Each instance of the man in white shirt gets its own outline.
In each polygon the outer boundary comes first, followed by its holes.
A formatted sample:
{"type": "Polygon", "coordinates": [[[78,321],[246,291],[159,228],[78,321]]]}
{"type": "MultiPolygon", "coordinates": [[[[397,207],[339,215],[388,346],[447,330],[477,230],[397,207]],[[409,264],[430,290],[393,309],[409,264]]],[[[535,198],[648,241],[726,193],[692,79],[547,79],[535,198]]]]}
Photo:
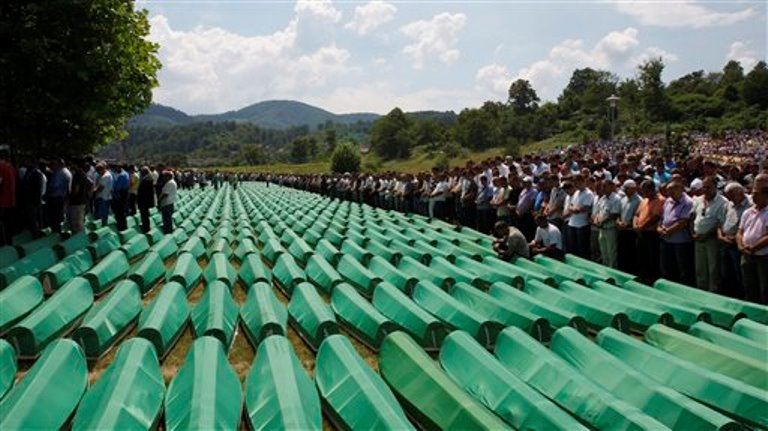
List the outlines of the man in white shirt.
{"type": "Polygon", "coordinates": [[[596,204],[592,220],[594,225],[599,229],[599,233],[598,240],[602,262],[606,266],[613,268],[617,268],[618,248],[618,233],[616,223],[621,214],[621,200],[615,192],[615,184],[611,181],[606,179],[602,181],[602,194],[596,204]]]}
{"type": "Polygon", "coordinates": [[[176,201],[177,191],[177,186],[172,173],[167,171],[162,174],[165,177],[166,181],[162,188],[158,204],[161,212],[163,225],[163,232],[170,235],[173,231],[173,219],[174,205],[176,201]]]}
{"type": "Polygon", "coordinates": [[[437,183],[429,195],[429,205],[428,210],[430,219],[439,218],[443,218],[443,207],[449,187],[448,182],[443,175],[438,175],[436,178],[437,183]]]}
{"type": "Polygon", "coordinates": [[[586,259],[590,259],[590,214],[593,203],[593,194],[590,190],[586,188],[585,179],[580,175],[574,176],[574,186],[566,190],[567,195],[563,215],[568,220],[566,234],[566,252],[575,254],[586,259]]]}
{"type": "Polygon", "coordinates": [[[104,163],[99,163],[96,167],[96,169],[98,176],[95,186],[94,193],[95,200],[94,207],[94,216],[102,221],[102,226],[106,226],[107,224],[109,214],[110,202],[112,197],[113,177],[109,171],[104,163]]]}
{"type": "Polygon", "coordinates": [[[720,282],[720,243],[718,237],[718,230],[725,224],[728,211],[728,201],[717,189],[715,177],[706,177],[702,182],[702,194],[693,198],[693,232],[696,280],[697,288],[705,290],[718,291],[720,282]]]}
{"type": "Polygon", "coordinates": [[[551,223],[545,215],[539,214],[535,220],[537,227],[534,239],[529,245],[531,255],[542,254],[546,256],[560,260],[564,258],[561,233],[558,227],[551,223]]]}

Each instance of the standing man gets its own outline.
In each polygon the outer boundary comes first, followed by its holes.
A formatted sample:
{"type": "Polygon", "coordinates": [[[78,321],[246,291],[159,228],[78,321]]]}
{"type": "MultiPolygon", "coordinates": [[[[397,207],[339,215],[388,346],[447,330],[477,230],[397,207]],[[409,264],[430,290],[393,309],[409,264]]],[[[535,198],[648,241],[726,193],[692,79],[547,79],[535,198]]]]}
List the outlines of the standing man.
{"type": "Polygon", "coordinates": [[[736,243],[736,237],[743,214],[752,204],[750,198],[746,195],[744,187],[736,182],[730,182],[725,188],[724,193],[729,202],[725,221],[717,233],[720,241],[720,260],[721,290],[723,294],[740,299],[744,298],[743,284],[741,275],[741,255],[736,243]]]}
{"type": "Polygon", "coordinates": [[[148,167],[145,166],[141,168],[141,178],[137,193],[137,203],[141,219],[141,224],[142,232],[146,234],[150,229],[150,217],[149,215],[150,209],[155,207],[155,202],[154,179],[148,167]]]}
{"type": "Polygon", "coordinates": [[[660,251],[660,262],[661,274],[664,278],[691,286],[695,283],[693,272],[693,247],[692,238],[689,230],[693,207],[693,203],[689,196],[684,192],[682,183],[678,181],[672,181],[666,187],[667,195],[662,212],[661,222],[657,230],[661,238],[660,251]]]}
{"type": "Polygon", "coordinates": [[[742,254],[741,267],[746,300],[757,303],[768,304],[768,187],[763,187],[753,192],[754,205],[744,212],[736,239],[738,247],[742,254]]]}
{"type": "Polygon", "coordinates": [[[637,254],[638,260],[637,274],[644,283],[653,284],[660,274],[658,253],[660,245],[659,235],[657,230],[665,200],[657,191],[655,183],[651,180],[644,180],[641,184],[641,191],[643,198],[639,205],[633,221],[633,227],[638,236],[637,254]]]}
{"type": "Polygon", "coordinates": [[[63,160],[57,158],[53,163],[53,171],[48,186],[46,201],[46,215],[47,223],[51,228],[52,232],[57,233],[61,233],[66,201],[69,195],[72,181],[72,174],[66,167],[63,160]]]}
{"type": "Polygon", "coordinates": [[[32,159],[24,174],[21,184],[20,191],[20,199],[23,200],[22,213],[22,219],[27,229],[32,233],[34,238],[39,238],[42,234],[42,211],[43,199],[46,188],[47,181],[45,176],[39,168],[39,161],[36,159],[32,159]]]}
{"type": "Polygon", "coordinates": [[[574,253],[580,257],[590,259],[590,241],[591,229],[589,220],[594,198],[592,192],[586,188],[585,179],[582,175],[575,175],[575,190],[571,193],[565,190],[570,195],[566,198],[564,216],[568,219],[567,252],[574,253]]]}
{"type": "Polygon", "coordinates": [[[598,228],[598,241],[602,263],[608,267],[615,268],[618,266],[618,234],[616,222],[621,215],[621,200],[615,192],[615,184],[610,180],[602,180],[601,190],[602,194],[596,204],[594,213],[592,219],[593,224],[598,228]]]}
{"type": "Polygon", "coordinates": [[[103,226],[107,226],[111,199],[112,199],[113,178],[111,174],[107,169],[105,163],[98,163],[96,168],[98,179],[93,193],[95,197],[94,210],[94,214],[96,218],[101,220],[103,226]]]}
{"type": "Polygon", "coordinates": [[[93,184],[84,169],[86,167],[76,161],[73,164],[73,171],[72,184],[67,215],[71,231],[74,234],[84,231],[85,210],[90,200],[90,194],[93,188],[93,184]]]}
{"type": "Polygon", "coordinates": [[[634,180],[629,179],[624,182],[623,187],[624,195],[621,200],[621,215],[617,221],[618,235],[618,269],[637,275],[636,252],[638,245],[638,238],[637,234],[633,228],[633,223],[636,212],[640,204],[641,199],[637,192],[637,185],[634,180]]]}
{"type": "Polygon", "coordinates": [[[138,190],[140,182],[140,177],[135,166],[131,165],[128,170],[130,178],[129,189],[128,212],[129,215],[135,215],[137,210],[137,200],[138,190]]]}
{"type": "Polygon", "coordinates": [[[718,239],[718,231],[725,223],[729,201],[718,192],[715,177],[706,177],[702,184],[702,194],[693,199],[693,233],[696,280],[696,284],[699,289],[706,290],[713,292],[719,290],[720,280],[720,243],[718,239]]]}
{"type": "Polygon", "coordinates": [[[112,200],[112,207],[115,218],[118,231],[122,231],[127,229],[127,215],[128,197],[130,185],[130,176],[123,166],[119,165],[114,168],[114,182],[112,200]]]}
{"type": "Polygon", "coordinates": [[[16,232],[15,225],[16,195],[16,184],[17,174],[15,169],[10,162],[10,156],[8,150],[2,149],[0,152],[0,226],[3,230],[0,230],[0,246],[10,244],[11,239],[16,232]]]}
{"type": "Polygon", "coordinates": [[[165,171],[162,175],[165,179],[158,202],[162,217],[163,225],[163,232],[170,235],[173,231],[173,215],[177,192],[177,185],[171,172],[165,171]]]}

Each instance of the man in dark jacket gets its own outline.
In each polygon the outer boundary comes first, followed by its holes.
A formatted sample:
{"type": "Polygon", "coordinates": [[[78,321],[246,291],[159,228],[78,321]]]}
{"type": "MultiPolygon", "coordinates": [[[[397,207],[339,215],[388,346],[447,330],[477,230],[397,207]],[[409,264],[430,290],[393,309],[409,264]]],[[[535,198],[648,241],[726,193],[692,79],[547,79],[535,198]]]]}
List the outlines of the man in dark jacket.
{"type": "Polygon", "coordinates": [[[151,208],[155,207],[155,193],[152,174],[151,175],[148,167],[145,166],[141,168],[140,175],[140,181],[137,196],[137,203],[140,214],[142,232],[147,233],[150,229],[150,223],[149,212],[151,208]]]}

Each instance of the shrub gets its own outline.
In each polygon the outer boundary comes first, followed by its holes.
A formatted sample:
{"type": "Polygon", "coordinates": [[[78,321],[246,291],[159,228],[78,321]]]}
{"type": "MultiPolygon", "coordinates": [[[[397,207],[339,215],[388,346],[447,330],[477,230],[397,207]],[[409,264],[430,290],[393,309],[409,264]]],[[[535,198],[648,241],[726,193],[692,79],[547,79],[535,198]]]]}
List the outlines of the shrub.
{"type": "Polygon", "coordinates": [[[346,142],[336,146],[331,156],[331,169],[333,173],[355,172],[359,172],[361,163],[361,158],[358,150],[351,144],[346,142]]]}

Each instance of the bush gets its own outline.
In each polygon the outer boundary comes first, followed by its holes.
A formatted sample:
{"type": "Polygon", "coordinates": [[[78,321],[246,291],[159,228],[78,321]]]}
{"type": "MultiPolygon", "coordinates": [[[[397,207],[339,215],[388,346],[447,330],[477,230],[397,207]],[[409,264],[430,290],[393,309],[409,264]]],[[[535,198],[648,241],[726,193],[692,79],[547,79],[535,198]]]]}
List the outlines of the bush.
{"type": "Polygon", "coordinates": [[[342,173],[349,172],[351,173],[360,171],[361,159],[359,152],[352,144],[346,142],[336,146],[331,156],[331,170],[335,173],[342,173]]]}
{"type": "Polygon", "coordinates": [[[450,169],[450,158],[444,153],[440,153],[437,157],[433,166],[433,168],[438,170],[440,171],[444,171],[450,169]]]}

